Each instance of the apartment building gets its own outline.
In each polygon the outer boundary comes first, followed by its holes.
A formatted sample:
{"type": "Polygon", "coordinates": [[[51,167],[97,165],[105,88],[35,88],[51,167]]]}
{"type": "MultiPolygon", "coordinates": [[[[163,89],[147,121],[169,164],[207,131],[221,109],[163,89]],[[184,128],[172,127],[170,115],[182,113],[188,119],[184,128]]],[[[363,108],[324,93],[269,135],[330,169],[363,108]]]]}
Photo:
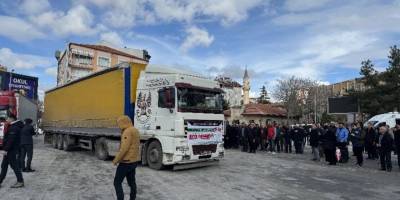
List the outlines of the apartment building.
{"type": "Polygon", "coordinates": [[[87,44],[69,43],[63,52],[56,51],[55,56],[58,62],[57,85],[62,85],[87,75],[113,66],[123,62],[130,62],[144,64],[148,64],[151,57],[146,50],[142,50],[136,49],[115,47],[106,43],[94,44],[87,44]]]}
{"type": "Polygon", "coordinates": [[[362,80],[362,78],[354,78],[356,79],[348,80],[344,81],[330,85],[332,89],[332,92],[333,96],[341,96],[348,95],[349,91],[364,91],[366,88],[362,80]]]}

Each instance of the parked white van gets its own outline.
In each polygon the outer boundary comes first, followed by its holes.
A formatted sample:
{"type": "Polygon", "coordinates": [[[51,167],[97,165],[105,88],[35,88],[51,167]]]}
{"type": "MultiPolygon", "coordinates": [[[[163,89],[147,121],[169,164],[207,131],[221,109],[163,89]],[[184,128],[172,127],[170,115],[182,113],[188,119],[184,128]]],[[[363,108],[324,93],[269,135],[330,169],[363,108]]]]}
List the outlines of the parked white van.
{"type": "Polygon", "coordinates": [[[387,126],[388,124],[390,128],[393,128],[396,124],[396,119],[400,119],[400,113],[396,112],[390,112],[388,113],[380,114],[373,117],[366,122],[365,122],[364,126],[367,126],[369,122],[372,122],[373,126],[376,128],[380,123],[385,122],[386,122],[387,126]]]}

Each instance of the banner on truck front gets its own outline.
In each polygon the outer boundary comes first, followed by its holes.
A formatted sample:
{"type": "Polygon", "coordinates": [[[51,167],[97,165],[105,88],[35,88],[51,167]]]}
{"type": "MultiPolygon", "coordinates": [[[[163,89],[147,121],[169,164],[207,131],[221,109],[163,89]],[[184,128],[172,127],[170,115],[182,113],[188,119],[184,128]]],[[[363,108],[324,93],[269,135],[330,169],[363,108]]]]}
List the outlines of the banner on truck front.
{"type": "Polygon", "coordinates": [[[214,144],[221,143],[223,140],[223,128],[222,124],[218,126],[195,126],[188,123],[187,134],[188,143],[192,145],[201,145],[214,144]]]}

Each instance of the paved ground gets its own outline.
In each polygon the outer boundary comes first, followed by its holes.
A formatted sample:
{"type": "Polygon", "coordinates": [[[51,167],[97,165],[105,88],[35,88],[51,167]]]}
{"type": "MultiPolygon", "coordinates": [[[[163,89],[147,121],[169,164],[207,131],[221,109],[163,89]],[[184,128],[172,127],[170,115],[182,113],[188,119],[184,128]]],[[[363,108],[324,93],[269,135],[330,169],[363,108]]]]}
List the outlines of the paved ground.
{"type": "MultiPolygon", "coordinates": [[[[175,172],[170,170],[157,171],[142,167],[137,168],[138,199],[149,200],[184,200],[191,199],[195,200],[204,199],[226,200],[235,199],[241,200],[264,199],[350,199],[400,199],[400,173],[396,167],[392,173],[377,171],[378,166],[376,161],[367,161],[365,167],[359,168],[351,164],[331,167],[324,164],[310,161],[310,155],[280,154],[273,155],[264,153],[249,154],[234,150],[227,150],[225,159],[217,165],[203,168],[175,172]]],[[[11,169],[0,191],[0,199],[29,200],[93,200],[97,199],[108,200],[115,199],[113,187],[113,176],[115,168],[110,161],[99,161],[87,151],[67,152],[53,149],[48,145],[43,145],[40,138],[36,138],[35,155],[33,165],[38,172],[24,174],[26,187],[22,189],[12,189],[8,187],[16,181],[11,169]]],[[[125,186],[125,192],[130,191],[125,186]]]]}

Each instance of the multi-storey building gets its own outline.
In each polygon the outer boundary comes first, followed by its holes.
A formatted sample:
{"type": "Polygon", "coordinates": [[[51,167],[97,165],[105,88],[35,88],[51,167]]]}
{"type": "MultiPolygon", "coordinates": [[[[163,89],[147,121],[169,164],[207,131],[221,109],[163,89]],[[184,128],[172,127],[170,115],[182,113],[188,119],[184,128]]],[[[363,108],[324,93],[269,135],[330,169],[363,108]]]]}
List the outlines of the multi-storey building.
{"type": "Polygon", "coordinates": [[[344,81],[330,85],[331,87],[333,96],[340,96],[349,95],[347,94],[351,91],[364,91],[366,88],[362,80],[362,78],[354,78],[356,79],[348,80],[344,81]]]}
{"type": "Polygon", "coordinates": [[[122,48],[114,47],[110,45],[102,43],[103,44],[87,44],[69,43],[63,52],[56,51],[55,55],[58,62],[57,85],[62,85],[84,76],[110,67],[123,62],[130,62],[143,64],[147,64],[151,57],[146,50],[133,49],[129,48],[122,48]]]}

